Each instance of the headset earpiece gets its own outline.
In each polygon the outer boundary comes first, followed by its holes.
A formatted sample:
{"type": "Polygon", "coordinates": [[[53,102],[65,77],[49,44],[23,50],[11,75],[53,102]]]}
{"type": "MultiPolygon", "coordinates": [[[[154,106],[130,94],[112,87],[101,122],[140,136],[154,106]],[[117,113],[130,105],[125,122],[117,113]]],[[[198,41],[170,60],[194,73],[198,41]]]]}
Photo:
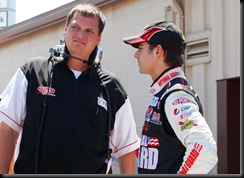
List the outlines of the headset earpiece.
{"type": "Polygon", "coordinates": [[[96,46],[90,56],[87,63],[90,67],[92,65],[96,65],[100,64],[100,62],[102,58],[103,51],[102,50],[100,47],[96,46]]]}

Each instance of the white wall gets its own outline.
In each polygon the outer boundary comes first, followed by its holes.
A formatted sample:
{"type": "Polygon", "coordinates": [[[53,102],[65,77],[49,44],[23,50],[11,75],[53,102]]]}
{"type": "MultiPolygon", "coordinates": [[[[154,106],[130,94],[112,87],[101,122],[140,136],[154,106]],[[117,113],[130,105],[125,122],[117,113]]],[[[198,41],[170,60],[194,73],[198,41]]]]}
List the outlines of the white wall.
{"type": "Polygon", "coordinates": [[[147,75],[141,75],[139,72],[136,59],[134,57],[134,53],[136,49],[126,44],[122,40],[122,38],[125,37],[139,34],[145,26],[147,24],[153,21],[160,20],[164,19],[164,9],[168,4],[168,0],[155,0],[151,1],[143,0],[134,0],[130,1],[122,1],[123,3],[103,10],[107,18],[107,23],[104,32],[103,36],[103,40],[101,46],[104,50],[103,66],[108,69],[116,73],[116,74],[122,83],[125,87],[131,100],[135,118],[137,124],[139,136],[141,133],[141,128],[144,121],[146,111],[151,100],[151,98],[149,95],[149,88],[152,83],[151,77],[147,75]]]}

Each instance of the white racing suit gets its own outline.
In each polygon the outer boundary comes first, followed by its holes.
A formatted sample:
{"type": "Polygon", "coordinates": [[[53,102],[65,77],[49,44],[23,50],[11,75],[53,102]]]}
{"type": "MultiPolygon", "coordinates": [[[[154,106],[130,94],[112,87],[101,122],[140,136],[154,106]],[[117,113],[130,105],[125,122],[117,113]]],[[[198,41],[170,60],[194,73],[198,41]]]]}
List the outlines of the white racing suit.
{"type": "Polygon", "coordinates": [[[142,135],[140,147],[140,151],[138,161],[138,174],[206,174],[217,164],[217,150],[216,143],[209,127],[203,115],[202,107],[199,99],[196,93],[186,80],[183,72],[179,66],[174,68],[171,68],[161,74],[154,82],[150,88],[150,94],[154,96],[149,106],[145,116],[145,121],[142,130],[142,135]]]}

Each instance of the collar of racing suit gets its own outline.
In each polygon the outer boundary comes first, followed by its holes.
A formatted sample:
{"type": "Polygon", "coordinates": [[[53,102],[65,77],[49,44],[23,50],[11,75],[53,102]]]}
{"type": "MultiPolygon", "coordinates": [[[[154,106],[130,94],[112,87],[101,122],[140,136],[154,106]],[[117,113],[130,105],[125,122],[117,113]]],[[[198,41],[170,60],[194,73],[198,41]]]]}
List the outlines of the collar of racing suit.
{"type": "Polygon", "coordinates": [[[176,67],[175,67],[167,69],[163,72],[160,75],[153,83],[149,89],[149,92],[151,96],[157,94],[166,84],[169,85],[170,85],[170,81],[175,78],[184,78],[185,80],[185,75],[183,71],[180,66],[176,67]]]}

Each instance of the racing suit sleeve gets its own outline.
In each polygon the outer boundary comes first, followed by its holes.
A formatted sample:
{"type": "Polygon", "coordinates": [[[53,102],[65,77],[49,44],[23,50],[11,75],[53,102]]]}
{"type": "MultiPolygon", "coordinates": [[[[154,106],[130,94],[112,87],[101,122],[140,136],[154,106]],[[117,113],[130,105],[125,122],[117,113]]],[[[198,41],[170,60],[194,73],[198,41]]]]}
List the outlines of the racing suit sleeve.
{"type": "Polygon", "coordinates": [[[218,160],[217,155],[217,147],[211,131],[205,119],[199,111],[199,108],[197,103],[193,97],[187,93],[183,91],[178,91],[170,94],[165,101],[165,112],[170,124],[172,127],[178,138],[186,148],[186,151],[183,160],[183,162],[177,174],[207,174],[216,164],[218,160]],[[180,102],[175,104],[177,100],[182,99],[183,97],[185,102],[180,102]]]}
{"type": "Polygon", "coordinates": [[[26,104],[25,106],[26,101],[27,81],[25,76],[20,68],[19,68],[14,75],[3,92],[2,94],[2,98],[0,104],[0,120],[1,120],[8,125],[17,132],[18,132],[19,134],[22,129],[23,124],[26,112],[25,110],[26,106],[26,104]]]}

